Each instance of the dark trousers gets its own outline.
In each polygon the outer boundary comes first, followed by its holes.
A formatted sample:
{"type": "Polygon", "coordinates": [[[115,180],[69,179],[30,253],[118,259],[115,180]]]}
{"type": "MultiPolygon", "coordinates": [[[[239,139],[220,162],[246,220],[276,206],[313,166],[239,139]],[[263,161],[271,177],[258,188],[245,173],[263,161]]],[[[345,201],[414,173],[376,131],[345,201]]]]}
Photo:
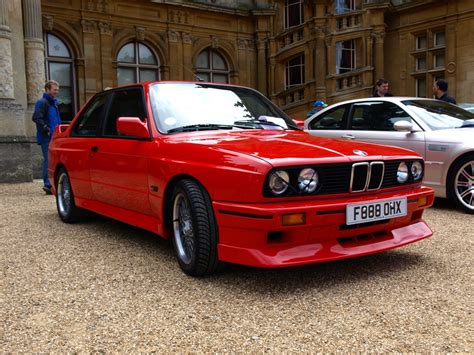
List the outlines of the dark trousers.
{"type": "Polygon", "coordinates": [[[51,184],[48,177],[48,154],[49,140],[45,141],[42,141],[41,146],[43,156],[42,175],[44,186],[48,188],[51,188],[51,184]]]}

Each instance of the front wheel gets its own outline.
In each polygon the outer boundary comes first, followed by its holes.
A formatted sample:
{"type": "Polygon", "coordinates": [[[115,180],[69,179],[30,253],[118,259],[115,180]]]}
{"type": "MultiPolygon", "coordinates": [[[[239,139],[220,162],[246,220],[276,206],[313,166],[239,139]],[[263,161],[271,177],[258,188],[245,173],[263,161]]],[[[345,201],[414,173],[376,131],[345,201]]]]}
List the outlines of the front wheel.
{"type": "Polygon", "coordinates": [[[83,215],[83,211],[75,205],[75,201],[74,196],[70,182],[69,176],[64,168],[60,168],[57,175],[56,184],[56,202],[58,214],[62,221],[67,223],[71,223],[79,221],[83,215]]]}
{"type": "Polygon", "coordinates": [[[467,213],[474,214],[474,155],[468,155],[457,162],[453,167],[448,178],[448,195],[455,203],[467,213]]]}
{"type": "Polygon", "coordinates": [[[193,276],[202,276],[211,274],[215,272],[219,265],[217,253],[217,245],[218,233],[214,215],[210,199],[207,193],[201,185],[189,179],[179,181],[174,190],[172,201],[172,219],[173,243],[179,265],[186,274],[193,276]]]}

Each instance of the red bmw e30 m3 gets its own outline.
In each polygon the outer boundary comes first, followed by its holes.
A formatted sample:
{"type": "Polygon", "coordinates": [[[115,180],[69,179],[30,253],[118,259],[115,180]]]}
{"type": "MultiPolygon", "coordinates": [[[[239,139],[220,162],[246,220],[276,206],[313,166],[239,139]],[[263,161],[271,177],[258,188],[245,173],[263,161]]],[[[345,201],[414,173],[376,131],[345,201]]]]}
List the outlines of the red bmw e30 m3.
{"type": "Polygon", "coordinates": [[[409,150],[379,145],[315,137],[301,131],[287,115],[257,91],[245,87],[197,82],[153,82],[133,85],[100,92],[91,98],[69,125],[62,125],[57,128],[49,147],[49,173],[57,203],[58,214],[64,222],[76,222],[88,210],[137,226],[172,239],[178,262],[184,273],[195,276],[213,273],[221,263],[229,262],[260,267],[285,267],[359,256],[388,250],[431,236],[432,232],[422,218],[423,211],[433,203],[434,195],[432,189],[422,186],[424,163],[420,156],[409,150]]]}

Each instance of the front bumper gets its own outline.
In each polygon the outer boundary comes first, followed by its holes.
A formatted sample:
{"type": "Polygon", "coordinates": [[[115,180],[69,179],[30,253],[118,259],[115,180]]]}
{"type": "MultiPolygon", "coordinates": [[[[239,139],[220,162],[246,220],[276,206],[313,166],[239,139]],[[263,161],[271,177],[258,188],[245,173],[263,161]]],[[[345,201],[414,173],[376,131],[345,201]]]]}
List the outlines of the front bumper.
{"type": "Polygon", "coordinates": [[[408,190],[347,198],[293,201],[285,203],[240,204],[224,202],[213,202],[214,209],[219,230],[218,256],[221,261],[260,267],[286,267],[347,258],[371,254],[399,247],[432,236],[432,231],[422,219],[423,210],[432,205],[434,198],[433,190],[426,187],[419,187],[408,190]],[[407,196],[407,215],[382,221],[350,226],[346,226],[346,204],[356,203],[407,196]],[[282,216],[293,213],[305,213],[305,224],[293,226],[282,226],[282,216]]]}

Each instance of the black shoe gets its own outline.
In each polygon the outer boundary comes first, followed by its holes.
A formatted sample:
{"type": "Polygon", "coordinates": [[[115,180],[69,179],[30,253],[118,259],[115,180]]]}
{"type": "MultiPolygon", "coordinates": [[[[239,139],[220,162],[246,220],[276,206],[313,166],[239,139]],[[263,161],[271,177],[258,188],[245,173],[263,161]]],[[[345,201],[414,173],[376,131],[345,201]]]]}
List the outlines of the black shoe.
{"type": "Polygon", "coordinates": [[[42,190],[43,188],[43,190],[46,194],[47,195],[52,195],[51,187],[43,186],[42,190]]]}

